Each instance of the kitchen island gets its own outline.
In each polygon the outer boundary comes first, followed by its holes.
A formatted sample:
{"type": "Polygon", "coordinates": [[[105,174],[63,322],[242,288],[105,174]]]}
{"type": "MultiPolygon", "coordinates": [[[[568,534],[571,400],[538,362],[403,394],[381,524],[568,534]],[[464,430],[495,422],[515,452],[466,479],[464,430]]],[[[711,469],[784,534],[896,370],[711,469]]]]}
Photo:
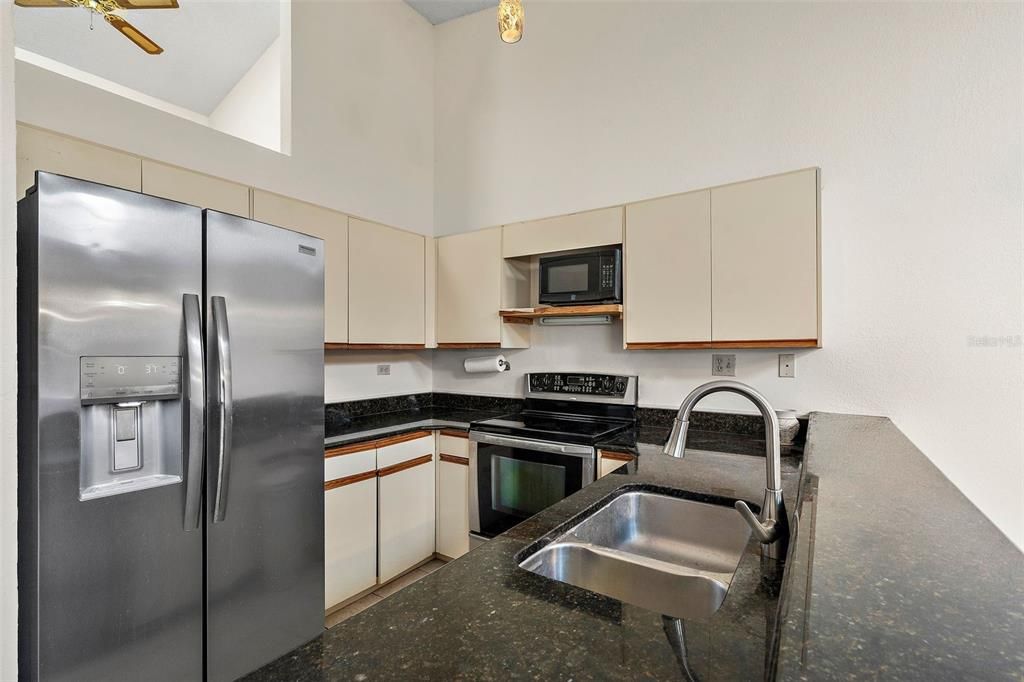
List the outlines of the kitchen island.
{"type": "Polygon", "coordinates": [[[814,413],[811,418],[804,458],[783,457],[784,485],[795,532],[784,574],[775,563],[762,566],[756,541],[749,542],[725,602],[710,619],[683,622],[518,569],[516,554],[622,486],[679,490],[692,499],[759,501],[764,483],[764,458],[695,450],[679,461],[659,454],[666,430],[641,429],[632,445],[638,459],[251,675],[252,680],[289,679],[685,679],[688,673],[701,680],[780,679],[1018,679],[1024,670],[1024,556],[984,518],[886,418],[814,413]]]}

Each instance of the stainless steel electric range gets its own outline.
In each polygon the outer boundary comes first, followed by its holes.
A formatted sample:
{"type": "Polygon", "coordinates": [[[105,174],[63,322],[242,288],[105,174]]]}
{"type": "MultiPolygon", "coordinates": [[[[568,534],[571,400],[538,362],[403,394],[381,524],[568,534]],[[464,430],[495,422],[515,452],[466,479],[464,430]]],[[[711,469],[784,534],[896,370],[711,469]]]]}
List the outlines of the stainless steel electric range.
{"type": "Polygon", "coordinates": [[[634,376],[580,373],[530,373],[525,376],[525,404],[522,413],[473,423],[470,429],[470,527],[471,543],[492,538],[540,511],[574,493],[595,480],[597,467],[596,444],[613,434],[633,426],[636,416],[638,378],[634,376]]]}

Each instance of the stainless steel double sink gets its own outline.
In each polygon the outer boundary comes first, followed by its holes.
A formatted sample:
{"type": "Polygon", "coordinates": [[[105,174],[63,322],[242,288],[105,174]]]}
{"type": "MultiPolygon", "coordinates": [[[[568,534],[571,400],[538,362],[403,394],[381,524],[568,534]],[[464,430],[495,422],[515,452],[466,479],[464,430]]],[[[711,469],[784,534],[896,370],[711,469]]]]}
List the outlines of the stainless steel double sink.
{"type": "Polygon", "coordinates": [[[648,491],[629,490],[598,503],[597,510],[521,560],[520,567],[531,572],[666,615],[684,619],[705,619],[715,613],[723,603],[742,555],[750,538],[750,529],[735,509],[648,491]]]}

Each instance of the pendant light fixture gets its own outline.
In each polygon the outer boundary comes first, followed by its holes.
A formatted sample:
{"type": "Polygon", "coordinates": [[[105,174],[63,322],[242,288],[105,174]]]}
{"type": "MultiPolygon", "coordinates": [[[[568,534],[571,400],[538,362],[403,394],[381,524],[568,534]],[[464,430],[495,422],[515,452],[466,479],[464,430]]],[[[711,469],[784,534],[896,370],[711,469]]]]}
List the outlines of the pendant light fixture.
{"type": "Polygon", "coordinates": [[[497,12],[499,34],[502,41],[510,44],[518,42],[522,37],[524,25],[524,11],[520,0],[500,0],[497,12]]]}

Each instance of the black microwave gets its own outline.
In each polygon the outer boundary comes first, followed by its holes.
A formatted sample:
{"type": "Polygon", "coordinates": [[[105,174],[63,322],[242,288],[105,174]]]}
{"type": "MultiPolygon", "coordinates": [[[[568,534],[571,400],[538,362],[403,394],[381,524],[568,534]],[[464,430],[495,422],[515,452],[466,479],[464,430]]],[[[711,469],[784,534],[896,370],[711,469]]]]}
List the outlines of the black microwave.
{"type": "Polygon", "coordinates": [[[539,271],[539,304],[566,305],[622,302],[622,247],[616,246],[602,249],[541,257],[539,271]]]}

